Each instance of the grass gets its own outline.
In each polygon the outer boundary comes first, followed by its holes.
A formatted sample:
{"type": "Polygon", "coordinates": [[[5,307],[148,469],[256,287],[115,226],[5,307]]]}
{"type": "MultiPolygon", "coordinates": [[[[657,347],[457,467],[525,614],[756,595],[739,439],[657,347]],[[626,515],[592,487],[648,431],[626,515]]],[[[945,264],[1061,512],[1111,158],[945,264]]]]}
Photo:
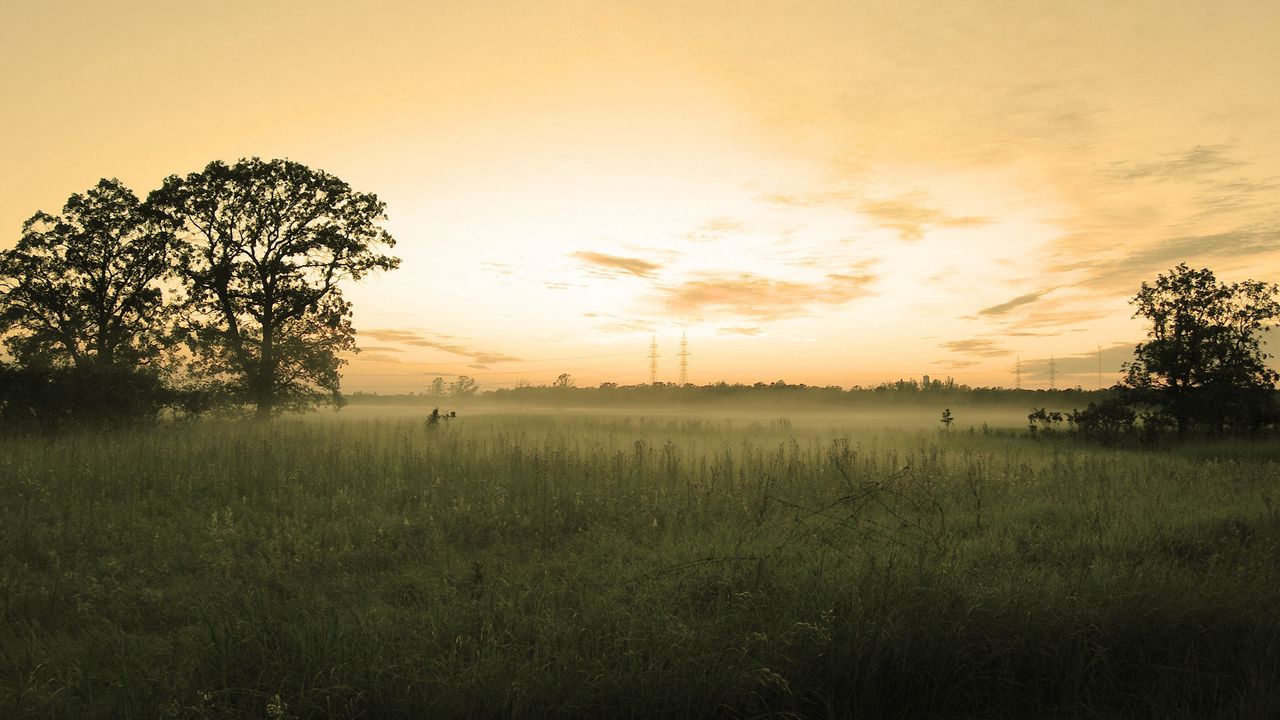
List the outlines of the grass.
{"type": "Polygon", "coordinates": [[[1273,499],[1280,473],[1271,442],[1239,442],[1154,451],[959,431],[849,429],[837,423],[554,414],[466,416],[432,432],[418,419],[286,420],[267,425],[215,421],[113,433],[0,439],[0,716],[11,717],[1022,717],[1264,717],[1280,715],[1280,514],[1273,499]]]}

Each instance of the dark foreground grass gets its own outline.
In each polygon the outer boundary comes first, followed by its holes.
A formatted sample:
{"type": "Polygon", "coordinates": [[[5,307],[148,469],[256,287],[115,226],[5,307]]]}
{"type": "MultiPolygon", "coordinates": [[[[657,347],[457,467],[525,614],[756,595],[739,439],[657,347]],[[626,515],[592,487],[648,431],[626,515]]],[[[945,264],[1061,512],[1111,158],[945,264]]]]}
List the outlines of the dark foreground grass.
{"type": "Polygon", "coordinates": [[[1095,717],[1280,717],[1280,510],[1274,503],[1280,468],[1260,445],[1153,453],[968,433],[896,432],[847,436],[839,428],[671,419],[467,417],[434,432],[409,421],[209,423],[132,432],[0,440],[0,717],[1095,717]]]}

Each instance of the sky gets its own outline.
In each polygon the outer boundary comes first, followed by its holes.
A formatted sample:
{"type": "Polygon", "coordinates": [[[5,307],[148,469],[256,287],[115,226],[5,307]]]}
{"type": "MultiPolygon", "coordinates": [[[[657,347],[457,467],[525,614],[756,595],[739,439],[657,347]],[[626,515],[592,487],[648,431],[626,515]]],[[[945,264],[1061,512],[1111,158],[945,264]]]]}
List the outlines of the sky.
{"type": "Polygon", "coordinates": [[[580,385],[648,382],[650,341],[658,343],[658,380],[677,381],[680,337],[687,336],[689,382],[786,382],[850,386],[928,375],[973,385],[1011,385],[1020,362],[1023,387],[1047,387],[1053,357],[1059,386],[1084,386],[1108,385],[1145,329],[1128,302],[1141,284],[1181,262],[1213,269],[1223,280],[1280,280],[1280,2],[1049,2],[980,0],[972,2],[506,2],[48,2],[0,6],[0,249],[16,243],[23,221],[38,210],[53,211],[103,177],[118,177],[142,197],[169,175],[192,173],[214,159],[288,158],[328,172],[384,200],[401,268],[346,287],[363,351],[344,369],[344,389],[397,393],[423,390],[435,376],[470,375],[485,389],[571,377],[580,385]]]}

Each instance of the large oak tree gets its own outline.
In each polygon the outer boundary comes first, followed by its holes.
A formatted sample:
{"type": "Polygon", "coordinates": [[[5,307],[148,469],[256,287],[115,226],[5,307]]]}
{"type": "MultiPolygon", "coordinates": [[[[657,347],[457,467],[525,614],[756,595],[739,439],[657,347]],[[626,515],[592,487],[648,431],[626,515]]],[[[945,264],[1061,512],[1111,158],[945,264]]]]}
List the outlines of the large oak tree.
{"type": "Polygon", "coordinates": [[[341,352],[355,350],[350,303],[342,298],[340,282],[359,279],[371,271],[396,269],[400,260],[381,252],[395,241],[381,226],[385,205],[373,194],[357,192],[337,177],[292,161],[251,159],[228,165],[219,161],[185,177],[171,176],[149,198],[147,203],[175,225],[182,250],[179,274],[186,292],[182,327],[195,361],[191,367],[239,398],[254,405],[260,417],[339,396],[341,352]]]}
{"type": "Polygon", "coordinates": [[[5,336],[5,344],[21,366],[81,366],[92,364],[130,368],[150,363],[159,355],[165,330],[161,282],[170,271],[172,235],[163,220],[150,216],[133,192],[116,179],[104,179],[87,191],[70,197],[58,216],[40,211],[24,223],[21,238],[15,247],[0,254],[0,330],[5,336]]]}

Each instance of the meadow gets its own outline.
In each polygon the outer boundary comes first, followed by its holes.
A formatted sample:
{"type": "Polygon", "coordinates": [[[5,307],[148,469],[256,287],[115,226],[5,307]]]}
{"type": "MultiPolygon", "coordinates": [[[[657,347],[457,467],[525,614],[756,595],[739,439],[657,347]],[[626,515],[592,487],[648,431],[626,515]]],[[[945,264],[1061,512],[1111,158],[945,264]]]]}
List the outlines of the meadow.
{"type": "Polygon", "coordinates": [[[1156,447],[1091,445],[1066,437],[1029,437],[1010,426],[937,428],[937,422],[852,421],[839,415],[770,417],[570,412],[472,413],[429,429],[420,414],[343,413],[335,417],[254,422],[208,421],[136,429],[0,438],[0,716],[49,718],[944,717],[1256,718],[1280,716],[1280,449],[1273,440],[1195,442],[1156,447]]]}

